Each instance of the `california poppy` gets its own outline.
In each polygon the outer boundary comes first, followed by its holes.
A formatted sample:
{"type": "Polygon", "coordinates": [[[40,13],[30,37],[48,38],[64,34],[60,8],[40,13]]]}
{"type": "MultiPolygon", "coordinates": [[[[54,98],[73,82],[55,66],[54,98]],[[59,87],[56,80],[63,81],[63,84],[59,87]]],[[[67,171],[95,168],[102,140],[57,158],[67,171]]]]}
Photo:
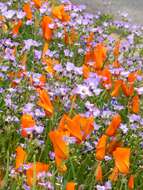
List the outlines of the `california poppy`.
{"type": "Polygon", "coordinates": [[[29,20],[33,19],[32,18],[32,11],[29,3],[25,3],[23,7],[23,10],[26,14],[26,18],[29,20]]]}
{"type": "Polygon", "coordinates": [[[49,132],[49,136],[51,141],[52,142],[55,154],[55,159],[58,170],[63,172],[66,171],[66,167],[63,161],[68,159],[69,155],[69,149],[68,144],[64,141],[64,137],[63,133],[58,131],[59,130],[57,130],[49,132]]]}
{"type": "Polygon", "coordinates": [[[37,179],[37,175],[42,172],[47,172],[49,170],[49,166],[50,165],[39,162],[35,162],[37,163],[32,163],[28,164],[28,168],[29,167],[26,171],[27,183],[29,186],[32,186],[34,182],[34,179],[36,173],[36,181],[37,179]]]}
{"type": "Polygon", "coordinates": [[[137,77],[137,72],[131,72],[130,74],[129,72],[128,78],[128,82],[132,84],[136,81],[137,77]]]}
{"type": "Polygon", "coordinates": [[[99,75],[102,76],[102,84],[105,88],[110,89],[112,86],[112,75],[109,69],[107,68],[102,69],[104,70],[99,71],[99,75]]]}
{"type": "Polygon", "coordinates": [[[123,93],[128,97],[132,96],[134,92],[134,84],[132,84],[132,83],[128,85],[124,82],[123,81],[121,86],[122,86],[123,93]]]}
{"type": "Polygon", "coordinates": [[[107,146],[106,151],[108,154],[112,154],[116,149],[117,147],[121,147],[122,146],[122,142],[120,140],[114,139],[112,140],[111,140],[109,144],[107,146]]]}
{"type": "Polygon", "coordinates": [[[118,40],[117,42],[116,40],[114,51],[113,49],[113,53],[116,59],[119,55],[120,44],[120,40],[118,40]]]}
{"type": "Polygon", "coordinates": [[[110,176],[109,175],[109,180],[113,181],[111,182],[116,182],[118,179],[119,171],[117,167],[115,166],[113,169],[113,170],[110,176]]]}
{"type": "Polygon", "coordinates": [[[66,190],[75,190],[75,183],[73,182],[68,182],[66,185],[66,190]]]}
{"type": "Polygon", "coordinates": [[[52,37],[53,31],[49,26],[51,23],[52,25],[52,21],[51,17],[47,16],[43,16],[41,24],[43,33],[43,38],[44,36],[45,40],[50,41],[52,37]]]}
{"type": "Polygon", "coordinates": [[[121,117],[118,113],[117,115],[113,116],[112,120],[108,127],[108,129],[107,127],[105,134],[106,132],[106,135],[110,136],[114,136],[116,132],[120,125],[121,121],[121,117]]]}
{"type": "Polygon", "coordinates": [[[55,6],[52,11],[53,16],[64,22],[68,22],[70,20],[70,16],[65,10],[65,9],[64,5],[58,5],[60,6],[55,6]]]}
{"type": "Polygon", "coordinates": [[[116,68],[122,67],[121,66],[118,60],[115,60],[113,63],[113,67],[116,68]]]}
{"type": "Polygon", "coordinates": [[[69,44],[73,44],[76,40],[77,41],[78,34],[75,28],[73,26],[70,31],[70,39],[69,44]]]}
{"type": "Polygon", "coordinates": [[[49,44],[46,40],[43,46],[42,57],[43,61],[43,63],[45,59],[44,59],[46,55],[46,53],[49,47],[49,44]]]}
{"type": "Polygon", "coordinates": [[[91,65],[91,63],[93,67],[95,62],[94,59],[94,51],[91,49],[90,49],[87,51],[86,52],[84,60],[84,64],[87,65],[91,65]]]}
{"type": "Polygon", "coordinates": [[[73,121],[75,124],[76,125],[80,127],[81,132],[82,136],[82,140],[85,140],[87,136],[91,134],[91,133],[94,129],[94,118],[92,117],[87,118],[83,116],[82,117],[79,113],[78,115],[75,115],[73,119],[73,121]]]}
{"type": "Polygon", "coordinates": [[[101,43],[99,43],[99,45],[98,43],[94,49],[94,59],[95,63],[94,64],[95,69],[99,70],[103,68],[103,65],[105,60],[107,56],[107,50],[105,46],[101,43]]]}
{"type": "Polygon", "coordinates": [[[45,86],[46,80],[46,76],[45,75],[41,75],[39,78],[40,83],[39,86],[40,88],[41,86],[41,88],[45,86]]]}
{"type": "Polygon", "coordinates": [[[34,119],[33,118],[30,114],[23,114],[21,120],[22,133],[21,131],[22,136],[27,136],[27,131],[33,129],[34,128],[36,124],[34,119]]]}
{"type": "Polygon", "coordinates": [[[138,112],[139,114],[140,107],[139,103],[140,105],[139,101],[139,97],[140,96],[136,95],[132,98],[132,111],[137,114],[138,112]]]}
{"type": "Polygon", "coordinates": [[[130,190],[134,189],[134,175],[131,175],[128,181],[128,187],[130,190]]]}
{"type": "Polygon", "coordinates": [[[90,72],[90,68],[86,65],[84,64],[82,68],[83,74],[83,76],[86,80],[89,76],[90,72]]]}
{"type": "Polygon", "coordinates": [[[54,112],[54,109],[49,96],[47,92],[44,90],[39,90],[39,98],[38,105],[43,108],[48,116],[52,116],[54,112]]]}
{"type": "Polygon", "coordinates": [[[15,35],[17,35],[19,32],[19,30],[22,26],[22,20],[19,20],[17,24],[16,24],[12,30],[12,34],[15,35]]]}
{"type": "Polygon", "coordinates": [[[66,26],[64,29],[64,40],[65,44],[69,45],[73,44],[76,40],[77,39],[77,35],[75,30],[74,27],[71,28],[69,32],[67,32],[66,26]]]}
{"type": "Polygon", "coordinates": [[[115,161],[115,166],[120,170],[118,171],[124,174],[127,174],[129,172],[130,160],[130,148],[125,148],[121,147],[123,148],[116,148],[116,149],[113,153],[113,157],[115,161]]]}
{"type": "Polygon", "coordinates": [[[37,8],[39,8],[43,5],[42,4],[41,0],[32,0],[37,8]]]}
{"type": "Polygon", "coordinates": [[[121,43],[119,39],[118,41],[116,41],[114,50],[113,51],[114,57],[117,59],[119,55],[120,51],[120,43],[121,43]]]}
{"type": "Polygon", "coordinates": [[[69,135],[74,137],[79,141],[83,140],[82,139],[82,135],[80,125],[68,116],[67,115],[63,115],[63,116],[59,124],[59,128],[58,129],[63,131],[64,132],[66,133],[64,134],[69,134],[69,135]]]}
{"type": "Polygon", "coordinates": [[[27,153],[24,151],[22,147],[18,146],[16,149],[16,164],[15,168],[17,169],[21,167],[24,163],[25,162],[27,157],[27,153]]]}
{"type": "Polygon", "coordinates": [[[102,170],[101,163],[98,163],[95,176],[96,178],[97,183],[98,182],[102,182],[103,178],[102,174],[102,170]]]}
{"type": "Polygon", "coordinates": [[[43,61],[43,62],[45,65],[45,70],[50,74],[51,74],[53,77],[55,73],[54,66],[60,63],[59,62],[59,61],[55,59],[47,58],[46,57],[43,61]]]}
{"type": "Polygon", "coordinates": [[[118,80],[114,82],[114,86],[113,90],[111,94],[112,97],[117,97],[119,94],[122,82],[121,80],[118,80]]]}
{"type": "Polygon", "coordinates": [[[99,139],[97,144],[96,147],[96,159],[99,160],[103,160],[105,156],[106,150],[106,146],[108,137],[106,135],[102,135],[99,139]]]}

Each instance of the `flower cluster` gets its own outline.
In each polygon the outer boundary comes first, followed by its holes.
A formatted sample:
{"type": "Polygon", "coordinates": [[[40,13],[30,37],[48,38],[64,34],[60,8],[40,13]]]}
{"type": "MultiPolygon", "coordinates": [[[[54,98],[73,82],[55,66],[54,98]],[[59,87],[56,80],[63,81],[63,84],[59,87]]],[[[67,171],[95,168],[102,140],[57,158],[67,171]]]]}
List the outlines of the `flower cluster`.
{"type": "Polygon", "coordinates": [[[23,189],[28,190],[32,189],[67,190],[85,190],[95,189],[99,190],[120,189],[143,189],[142,177],[143,160],[142,162],[143,148],[143,107],[142,103],[143,91],[143,49],[143,27],[131,24],[127,20],[119,21],[114,21],[110,15],[103,15],[98,12],[95,14],[86,13],[85,6],[72,4],[69,0],[63,0],[60,2],[44,0],[27,0],[25,1],[9,1],[0,3],[0,94],[0,147],[1,151],[0,162],[0,188],[5,189],[23,189]]]}

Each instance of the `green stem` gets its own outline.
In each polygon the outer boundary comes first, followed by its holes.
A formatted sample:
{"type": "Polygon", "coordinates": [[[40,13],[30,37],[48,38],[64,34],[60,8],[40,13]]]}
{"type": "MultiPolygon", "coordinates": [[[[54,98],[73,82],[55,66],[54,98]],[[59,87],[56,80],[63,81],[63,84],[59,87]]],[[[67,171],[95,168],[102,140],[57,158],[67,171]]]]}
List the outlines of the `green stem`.
{"type": "Polygon", "coordinates": [[[73,163],[71,159],[72,158],[69,159],[71,166],[72,172],[74,180],[76,179],[76,174],[73,163]]]}
{"type": "Polygon", "coordinates": [[[9,168],[9,149],[7,152],[7,159],[6,172],[4,179],[4,184],[6,185],[8,180],[9,168]]]}
{"type": "Polygon", "coordinates": [[[33,179],[33,185],[32,190],[35,190],[36,188],[36,157],[35,154],[33,158],[34,166],[33,179]]]}

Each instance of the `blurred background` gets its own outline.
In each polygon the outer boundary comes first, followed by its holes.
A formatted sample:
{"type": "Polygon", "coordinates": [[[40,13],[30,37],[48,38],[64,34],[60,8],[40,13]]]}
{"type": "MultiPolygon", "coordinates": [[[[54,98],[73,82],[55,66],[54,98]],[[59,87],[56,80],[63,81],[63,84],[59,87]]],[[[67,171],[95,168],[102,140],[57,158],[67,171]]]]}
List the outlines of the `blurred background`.
{"type": "Polygon", "coordinates": [[[143,25],[143,0],[70,0],[73,2],[79,4],[84,4],[87,6],[87,10],[93,13],[98,10],[105,13],[112,13],[115,17],[119,19],[120,18],[123,16],[126,17],[126,15],[129,19],[131,23],[132,22],[135,24],[139,24],[143,25]]]}

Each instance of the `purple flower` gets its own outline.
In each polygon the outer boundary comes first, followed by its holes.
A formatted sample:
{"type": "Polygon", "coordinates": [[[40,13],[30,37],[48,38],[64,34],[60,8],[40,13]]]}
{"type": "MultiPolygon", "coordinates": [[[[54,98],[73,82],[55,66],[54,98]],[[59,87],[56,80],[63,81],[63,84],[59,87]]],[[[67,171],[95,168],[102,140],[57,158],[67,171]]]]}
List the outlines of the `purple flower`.
{"type": "Polygon", "coordinates": [[[51,160],[54,160],[55,158],[55,153],[51,151],[49,151],[49,156],[51,160]]]}
{"type": "Polygon", "coordinates": [[[125,135],[128,131],[127,125],[125,124],[121,124],[120,126],[120,130],[121,128],[123,132],[125,135]]]}
{"type": "Polygon", "coordinates": [[[44,117],[45,116],[45,112],[43,110],[39,109],[35,109],[35,116],[40,117],[44,117]]]}
{"type": "Polygon", "coordinates": [[[40,13],[43,14],[48,10],[48,8],[47,3],[43,3],[41,7],[40,8],[40,13]]]}
{"type": "Polygon", "coordinates": [[[32,112],[34,105],[33,103],[28,103],[24,106],[23,111],[23,113],[28,113],[32,112]]]}
{"type": "Polygon", "coordinates": [[[77,138],[73,137],[64,136],[63,138],[66,143],[71,144],[75,144],[76,143],[76,139],[77,138]]]}
{"type": "Polygon", "coordinates": [[[35,129],[35,131],[39,134],[43,133],[44,129],[44,127],[40,126],[36,126],[35,129]]]}
{"type": "Polygon", "coordinates": [[[142,95],[143,93],[143,87],[138,88],[136,89],[139,95],[142,95]]]}
{"type": "Polygon", "coordinates": [[[36,59],[39,60],[41,59],[42,52],[37,50],[35,50],[34,53],[36,59]]]}
{"type": "Polygon", "coordinates": [[[83,98],[84,100],[84,98],[92,96],[92,94],[88,86],[84,85],[81,85],[81,84],[77,86],[78,87],[74,89],[73,92],[75,94],[77,94],[81,96],[81,98],[83,98]]]}
{"type": "Polygon", "coordinates": [[[129,116],[130,123],[131,121],[132,123],[135,122],[139,122],[140,118],[141,119],[140,115],[133,114],[129,116]]]}
{"type": "Polygon", "coordinates": [[[31,189],[28,185],[24,184],[23,185],[23,189],[26,190],[30,190],[31,189]]]}
{"type": "Polygon", "coordinates": [[[74,67],[74,73],[77,75],[82,75],[83,74],[83,70],[82,67],[74,67]]]}
{"type": "Polygon", "coordinates": [[[54,70],[58,72],[62,72],[63,70],[63,68],[61,64],[57,64],[54,66],[54,70]]]}
{"type": "Polygon", "coordinates": [[[2,15],[6,17],[7,19],[11,19],[16,13],[16,11],[14,10],[6,10],[2,12],[2,15]]]}
{"type": "Polygon", "coordinates": [[[73,70],[74,70],[75,67],[73,63],[67,62],[66,66],[66,70],[70,72],[73,70]]]}
{"type": "Polygon", "coordinates": [[[26,14],[24,13],[26,12],[24,12],[20,10],[21,11],[17,11],[17,18],[20,19],[24,18],[26,14]]]}
{"type": "Polygon", "coordinates": [[[38,47],[42,44],[32,39],[27,39],[29,40],[24,40],[25,47],[24,45],[24,50],[30,50],[30,49],[33,45],[34,47],[38,47]]]}
{"type": "Polygon", "coordinates": [[[97,185],[96,188],[98,190],[106,190],[105,186],[97,185]]]}

